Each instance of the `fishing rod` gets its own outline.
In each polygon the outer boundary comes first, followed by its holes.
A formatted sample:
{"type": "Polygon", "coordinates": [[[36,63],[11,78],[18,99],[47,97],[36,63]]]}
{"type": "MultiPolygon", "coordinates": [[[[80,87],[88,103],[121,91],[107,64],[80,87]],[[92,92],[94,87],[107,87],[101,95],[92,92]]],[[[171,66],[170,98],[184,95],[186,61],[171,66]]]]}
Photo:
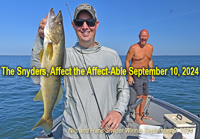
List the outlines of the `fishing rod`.
{"type": "MultiPolygon", "coordinates": [[[[88,79],[92,90],[94,95],[94,97],[96,101],[97,105],[100,115],[102,122],[103,120],[103,118],[100,108],[96,95],[93,85],[90,75],[88,75],[88,79]]],[[[85,59],[82,52],[82,48],[81,50],[81,52],[84,62],[84,63],[86,67],[86,69],[88,69],[88,67],[86,63],[85,59]]],[[[109,137],[107,133],[105,133],[108,139],[109,139],[109,137]]],[[[87,70],[85,71],[87,72],[87,70]]]]}
{"type": "Polygon", "coordinates": [[[72,18],[70,13],[68,5],[66,0],[65,1],[68,11],[71,21],[72,23],[72,18]]]}
{"type": "MultiPolygon", "coordinates": [[[[98,109],[100,114],[101,119],[103,122],[103,118],[100,108],[96,95],[92,81],[90,75],[88,75],[88,79],[92,90],[94,95],[95,100],[97,104],[98,109]]],[[[84,61],[84,63],[86,67],[87,70],[88,68],[88,67],[86,63],[85,59],[83,55],[82,49],[80,48],[81,49],[81,53],[84,61]]],[[[72,18],[70,13],[68,5],[66,0],[65,0],[68,11],[70,16],[71,21],[72,23],[72,18]]],[[[107,133],[105,133],[108,139],[109,139],[109,137],[107,133]]],[[[77,38],[78,40],[78,37],[77,38]]]]}
{"type": "MultiPolygon", "coordinates": [[[[72,22],[73,21],[71,16],[69,8],[66,0],[65,1],[68,11],[71,21],[72,22]]],[[[79,41],[78,36],[76,34],[77,41],[79,41]]]]}
{"type": "Polygon", "coordinates": [[[152,99],[157,85],[158,81],[158,78],[155,86],[154,89],[154,90],[151,97],[150,98],[150,99],[145,107],[146,111],[144,114],[147,116],[149,115],[148,108],[149,110],[150,103],[152,99]]]}

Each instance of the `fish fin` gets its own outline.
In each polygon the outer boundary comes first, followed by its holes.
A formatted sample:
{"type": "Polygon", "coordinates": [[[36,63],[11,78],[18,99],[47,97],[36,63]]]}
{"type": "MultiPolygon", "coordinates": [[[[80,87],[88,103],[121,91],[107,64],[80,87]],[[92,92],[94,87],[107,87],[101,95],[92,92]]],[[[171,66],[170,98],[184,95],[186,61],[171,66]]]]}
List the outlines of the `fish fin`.
{"type": "Polygon", "coordinates": [[[50,134],[53,126],[53,120],[52,116],[51,118],[47,120],[48,119],[43,118],[43,115],[42,117],[39,121],[32,129],[32,130],[36,129],[34,128],[43,127],[44,131],[48,134],[50,134]]]}
{"type": "Polygon", "coordinates": [[[58,96],[54,107],[62,100],[63,96],[63,92],[62,85],[60,85],[58,96]]]}
{"type": "Polygon", "coordinates": [[[52,59],[53,55],[53,47],[52,43],[48,43],[47,48],[47,52],[46,50],[47,56],[48,58],[49,56],[49,61],[52,59]]]}
{"type": "Polygon", "coordinates": [[[44,46],[39,53],[40,63],[42,62],[42,58],[44,50],[44,46]]]}
{"type": "Polygon", "coordinates": [[[35,97],[34,100],[35,101],[37,100],[43,102],[42,91],[41,89],[35,97]]]}

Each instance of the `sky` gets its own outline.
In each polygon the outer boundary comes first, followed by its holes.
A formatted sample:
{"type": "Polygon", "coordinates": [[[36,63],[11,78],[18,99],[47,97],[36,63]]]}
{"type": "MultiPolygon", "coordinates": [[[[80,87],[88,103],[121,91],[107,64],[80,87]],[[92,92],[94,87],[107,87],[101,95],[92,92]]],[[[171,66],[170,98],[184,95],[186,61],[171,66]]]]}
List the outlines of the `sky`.
{"type": "MultiPolygon", "coordinates": [[[[200,0],[144,0],[142,1],[136,0],[66,0],[69,7],[71,16],[73,17],[73,13],[75,9],[79,4],[86,3],[91,4],[95,9],[97,13],[97,18],[99,21],[99,26],[97,30],[95,40],[99,42],[102,45],[116,50],[119,55],[126,55],[129,47],[139,41],[138,34],[143,29],[147,29],[150,36],[148,42],[154,47],[153,56],[162,55],[200,55],[200,0]]],[[[54,8],[56,15],[60,9],[63,14],[65,34],[65,48],[73,47],[77,40],[74,30],[71,25],[69,13],[65,4],[65,0],[8,0],[10,1],[0,0],[0,7],[1,18],[0,27],[0,55],[31,55],[31,52],[40,20],[45,17],[51,8],[54,8]]]]}

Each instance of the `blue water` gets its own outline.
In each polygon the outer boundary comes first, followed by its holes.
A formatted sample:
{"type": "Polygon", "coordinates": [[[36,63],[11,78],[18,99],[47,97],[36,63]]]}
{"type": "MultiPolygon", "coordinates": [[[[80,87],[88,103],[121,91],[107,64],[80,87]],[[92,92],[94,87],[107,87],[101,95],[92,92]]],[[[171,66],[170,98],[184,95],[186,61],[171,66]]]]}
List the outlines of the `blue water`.
{"type": "MultiPolygon", "coordinates": [[[[43,103],[33,100],[40,88],[41,87],[32,83],[31,77],[27,78],[24,76],[20,76],[16,75],[12,76],[2,76],[2,69],[0,69],[0,139],[21,139],[34,138],[43,128],[38,128],[31,132],[32,127],[36,124],[41,117],[43,113],[43,103]]],[[[166,76],[155,76],[155,82],[149,83],[150,93],[151,96],[156,85],[155,91],[153,96],[160,99],[168,102],[178,106],[196,115],[200,113],[200,76],[180,76],[180,77],[168,75],[166,76]]],[[[170,67],[175,66],[179,68],[180,72],[183,66],[189,67],[193,66],[198,67],[200,72],[200,56],[153,56],[154,67],[170,69],[170,67]]],[[[16,69],[19,66],[26,68],[30,68],[30,56],[0,56],[0,67],[5,66],[16,69]]],[[[53,115],[54,119],[62,114],[62,101],[54,108],[53,115]]],[[[120,56],[122,62],[124,66],[125,56],[120,56]]]]}

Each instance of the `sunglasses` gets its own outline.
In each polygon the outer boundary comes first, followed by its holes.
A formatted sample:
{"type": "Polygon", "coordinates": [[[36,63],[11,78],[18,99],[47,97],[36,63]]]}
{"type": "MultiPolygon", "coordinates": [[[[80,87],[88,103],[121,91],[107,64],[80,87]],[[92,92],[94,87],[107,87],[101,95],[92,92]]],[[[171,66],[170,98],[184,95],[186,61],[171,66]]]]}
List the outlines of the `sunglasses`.
{"type": "Polygon", "coordinates": [[[85,20],[81,19],[74,19],[74,22],[77,27],[81,27],[84,23],[85,21],[89,27],[93,27],[95,25],[96,21],[95,19],[89,19],[85,20]]]}

